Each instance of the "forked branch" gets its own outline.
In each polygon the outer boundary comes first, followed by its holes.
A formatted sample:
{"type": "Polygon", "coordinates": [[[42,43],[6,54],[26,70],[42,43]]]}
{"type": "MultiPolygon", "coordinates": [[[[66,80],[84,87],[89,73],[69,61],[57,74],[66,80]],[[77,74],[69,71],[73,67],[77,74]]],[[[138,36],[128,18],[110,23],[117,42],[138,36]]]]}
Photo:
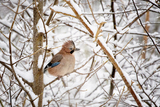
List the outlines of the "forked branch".
{"type": "MultiPolygon", "coordinates": [[[[97,39],[97,42],[99,46],[103,49],[104,53],[108,56],[109,60],[113,65],[116,69],[120,75],[125,84],[133,97],[134,98],[136,102],[139,107],[142,107],[141,101],[140,100],[142,99],[138,98],[138,96],[132,87],[129,81],[127,81],[127,79],[124,73],[118,64],[113,55],[111,55],[111,54],[106,48],[102,42],[102,38],[101,40],[99,39],[97,39]]],[[[85,27],[88,31],[89,33],[90,31],[91,37],[94,37],[94,33],[93,32],[90,28],[85,22],[74,7],[71,2],[74,2],[71,0],[69,1],[65,0],[66,4],[67,3],[74,13],[79,20],[85,27]]],[[[99,32],[99,30],[102,30],[100,29],[96,31],[99,32]]]]}

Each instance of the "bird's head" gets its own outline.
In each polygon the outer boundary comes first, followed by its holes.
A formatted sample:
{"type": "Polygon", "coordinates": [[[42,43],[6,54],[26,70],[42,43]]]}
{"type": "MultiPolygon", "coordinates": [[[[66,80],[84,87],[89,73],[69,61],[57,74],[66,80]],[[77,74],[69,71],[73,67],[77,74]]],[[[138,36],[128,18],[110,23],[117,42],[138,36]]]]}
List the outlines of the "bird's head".
{"type": "Polygon", "coordinates": [[[81,50],[77,48],[76,49],[74,42],[72,40],[68,40],[70,41],[65,42],[62,47],[63,50],[68,53],[72,53],[71,54],[75,51],[81,50]]]}

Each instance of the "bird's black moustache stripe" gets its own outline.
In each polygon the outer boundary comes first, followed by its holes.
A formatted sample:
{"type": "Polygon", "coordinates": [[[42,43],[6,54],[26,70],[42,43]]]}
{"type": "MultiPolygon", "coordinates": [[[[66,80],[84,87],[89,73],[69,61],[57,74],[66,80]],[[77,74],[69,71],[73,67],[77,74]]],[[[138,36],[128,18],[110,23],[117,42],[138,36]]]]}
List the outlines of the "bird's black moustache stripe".
{"type": "Polygon", "coordinates": [[[73,49],[70,53],[72,54],[74,51],[73,49]]]}

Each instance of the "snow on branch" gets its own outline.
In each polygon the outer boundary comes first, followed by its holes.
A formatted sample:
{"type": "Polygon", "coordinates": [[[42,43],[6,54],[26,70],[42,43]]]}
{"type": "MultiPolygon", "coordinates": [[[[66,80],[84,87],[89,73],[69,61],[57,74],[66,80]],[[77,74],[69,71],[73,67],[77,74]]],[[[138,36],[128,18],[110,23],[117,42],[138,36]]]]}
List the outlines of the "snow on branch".
{"type": "Polygon", "coordinates": [[[118,72],[123,80],[128,89],[132,95],[136,102],[139,107],[142,107],[142,103],[140,98],[138,94],[137,96],[137,94],[134,89],[133,90],[132,83],[133,83],[128,74],[124,71],[122,69],[119,65],[115,58],[114,57],[111,50],[107,47],[102,37],[99,37],[97,41],[97,42],[99,45],[103,50],[108,57],[110,62],[111,62],[118,72]]]}
{"type": "Polygon", "coordinates": [[[72,10],[71,9],[67,9],[67,8],[61,6],[57,6],[55,5],[54,7],[50,8],[51,10],[57,12],[55,13],[60,13],[64,15],[69,16],[76,18],[76,17],[72,10]]]}
{"type": "MultiPolygon", "coordinates": [[[[12,23],[10,23],[5,19],[1,20],[0,19],[0,24],[1,24],[7,27],[8,28],[10,28],[11,24],[12,23]]],[[[20,30],[19,30],[15,27],[13,27],[12,31],[13,31],[19,35],[25,38],[24,34],[22,34],[20,30]]]]}
{"type": "Polygon", "coordinates": [[[99,36],[103,23],[101,24],[97,30],[97,32],[95,32],[95,35],[92,29],[88,25],[79,14],[79,11],[78,13],[77,8],[78,8],[72,0],[70,1],[65,0],[65,1],[70,7],[75,14],[77,18],[85,27],[90,33],[91,35],[91,37],[95,37],[95,40],[103,50],[108,57],[110,61],[116,69],[120,75],[125,84],[128,88],[128,89],[132,95],[136,102],[139,107],[142,107],[142,103],[140,98],[134,90],[132,86],[132,81],[128,75],[128,74],[124,72],[115,59],[113,53],[112,55],[112,51],[107,47],[106,47],[105,43],[106,44],[103,39],[103,38],[99,36]]]}
{"type": "Polygon", "coordinates": [[[76,16],[77,20],[78,18],[79,20],[83,25],[89,32],[91,37],[93,37],[94,34],[92,30],[90,25],[89,24],[85,19],[86,18],[82,17],[80,13],[81,13],[80,10],[79,6],[75,3],[74,4],[73,0],[67,1],[69,0],[65,0],[65,1],[69,6],[72,10],[76,16]]]}

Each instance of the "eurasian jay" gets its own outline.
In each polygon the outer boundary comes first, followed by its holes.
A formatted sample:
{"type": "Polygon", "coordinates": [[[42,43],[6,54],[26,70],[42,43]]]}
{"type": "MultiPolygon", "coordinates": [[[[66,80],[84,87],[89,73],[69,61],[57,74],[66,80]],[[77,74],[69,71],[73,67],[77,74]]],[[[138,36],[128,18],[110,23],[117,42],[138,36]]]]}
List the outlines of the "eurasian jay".
{"type": "Polygon", "coordinates": [[[75,58],[73,54],[75,50],[76,51],[80,49],[76,48],[74,42],[72,40],[68,40],[70,41],[65,42],[62,47],[62,48],[52,59],[46,66],[44,69],[44,73],[45,73],[47,69],[49,73],[50,74],[54,76],[61,77],[72,72],[74,70],[75,64],[75,58]]]}

